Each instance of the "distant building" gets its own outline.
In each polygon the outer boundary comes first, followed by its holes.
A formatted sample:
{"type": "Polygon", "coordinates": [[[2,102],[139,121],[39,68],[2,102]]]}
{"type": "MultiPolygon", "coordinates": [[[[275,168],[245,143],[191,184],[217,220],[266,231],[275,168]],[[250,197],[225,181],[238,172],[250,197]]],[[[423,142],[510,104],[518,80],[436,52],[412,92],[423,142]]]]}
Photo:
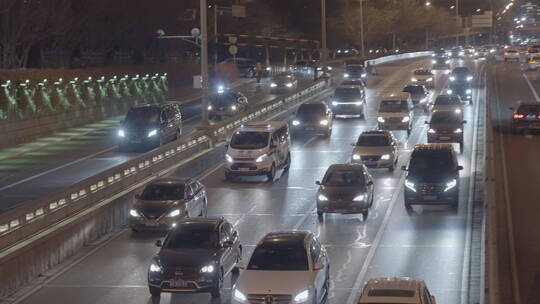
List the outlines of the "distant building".
{"type": "Polygon", "coordinates": [[[540,21],[540,0],[532,0],[526,2],[520,6],[520,18],[522,19],[523,23],[534,23],[538,21],[540,21]]]}

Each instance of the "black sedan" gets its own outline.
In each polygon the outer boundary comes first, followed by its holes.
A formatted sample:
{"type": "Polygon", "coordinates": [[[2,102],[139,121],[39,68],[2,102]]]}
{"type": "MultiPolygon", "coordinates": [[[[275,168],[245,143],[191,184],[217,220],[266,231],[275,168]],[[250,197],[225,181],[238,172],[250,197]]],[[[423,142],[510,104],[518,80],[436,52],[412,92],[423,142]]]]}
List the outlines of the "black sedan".
{"type": "Polygon", "coordinates": [[[330,137],[332,130],[333,114],[330,108],[323,102],[309,102],[301,105],[298,110],[292,122],[293,128],[293,135],[296,136],[306,134],[322,134],[326,137],[330,137]]]}
{"type": "Polygon", "coordinates": [[[223,116],[227,117],[233,116],[239,113],[244,111],[248,105],[248,101],[246,96],[240,92],[236,92],[231,90],[219,90],[216,94],[212,95],[208,107],[208,114],[210,119],[221,119],[223,116]]]}
{"type": "Polygon", "coordinates": [[[213,298],[218,298],[222,295],[224,278],[231,272],[237,272],[236,264],[241,261],[242,249],[237,232],[229,222],[222,218],[198,218],[183,220],[169,233],[163,243],[159,239],[155,245],[161,248],[149,266],[148,277],[149,290],[152,296],[159,297],[161,292],[180,293],[210,292],[213,298]]]}

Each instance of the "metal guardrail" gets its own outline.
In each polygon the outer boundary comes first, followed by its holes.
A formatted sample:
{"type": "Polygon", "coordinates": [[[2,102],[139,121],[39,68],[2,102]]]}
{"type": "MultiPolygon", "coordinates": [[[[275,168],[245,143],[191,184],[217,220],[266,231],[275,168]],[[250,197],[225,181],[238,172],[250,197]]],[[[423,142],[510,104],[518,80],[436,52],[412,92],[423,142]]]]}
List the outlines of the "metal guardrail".
{"type": "MultiPolygon", "coordinates": [[[[254,120],[264,120],[278,113],[292,108],[299,103],[327,88],[330,82],[328,78],[324,78],[305,86],[298,91],[256,106],[243,113],[217,123],[207,130],[198,131],[155,150],[144,154],[134,159],[74,184],[70,187],[37,200],[31,201],[21,206],[0,214],[0,250],[6,249],[48,227],[64,220],[102,200],[111,196],[166,167],[183,160],[196,153],[212,148],[216,143],[231,134],[239,125],[254,120]]],[[[426,56],[426,52],[392,55],[390,59],[379,58],[379,63],[422,56],[426,56]]]]}
{"type": "Polygon", "coordinates": [[[366,63],[367,66],[371,66],[389,62],[394,61],[408,59],[427,56],[431,56],[432,52],[430,51],[424,51],[420,52],[416,52],[399,54],[381,57],[375,59],[367,60],[366,63]]]}

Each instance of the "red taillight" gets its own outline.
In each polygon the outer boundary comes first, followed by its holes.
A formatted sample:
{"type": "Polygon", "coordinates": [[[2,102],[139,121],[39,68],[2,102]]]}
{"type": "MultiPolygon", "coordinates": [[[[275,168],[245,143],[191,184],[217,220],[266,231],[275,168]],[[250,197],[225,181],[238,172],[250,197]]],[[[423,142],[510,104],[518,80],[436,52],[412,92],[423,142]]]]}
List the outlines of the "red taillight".
{"type": "Polygon", "coordinates": [[[505,52],[504,55],[507,56],[510,54],[507,52],[505,52]]]}
{"type": "Polygon", "coordinates": [[[525,116],[522,114],[514,114],[513,117],[515,119],[521,119],[525,116]]]}

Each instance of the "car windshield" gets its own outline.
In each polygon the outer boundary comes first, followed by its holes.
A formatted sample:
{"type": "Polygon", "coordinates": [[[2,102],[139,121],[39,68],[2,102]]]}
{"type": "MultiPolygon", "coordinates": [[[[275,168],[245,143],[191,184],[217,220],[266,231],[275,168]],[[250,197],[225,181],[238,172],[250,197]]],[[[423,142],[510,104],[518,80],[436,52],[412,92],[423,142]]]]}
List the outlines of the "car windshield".
{"type": "Polygon", "coordinates": [[[438,50],[434,51],[434,54],[437,55],[445,55],[446,53],[446,51],[444,50],[438,50]]]}
{"type": "Polygon", "coordinates": [[[451,96],[440,96],[438,97],[437,97],[434,104],[437,105],[461,105],[459,98],[451,96]]]}
{"type": "Polygon", "coordinates": [[[407,86],[404,91],[413,94],[424,94],[426,93],[423,87],[421,86],[407,86]]]}
{"type": "Polygon", "coordinates": [[[259,270],[282,271],[304,271],[309,270],[307,254],[306,249],[301,245],[284,242],[275,242],[273,243],[264,243],[258,246],[253,253],[247,268],[249,270],[259,270]]]}
{"type": "Polygon", "coordinates": [[[277,75],[274,79],[274,80],[279,81],[285,81],[289,80],[290,81],[294,80],[294,76],[290,74],[281,74],[277,75]]]}
{"type": "Polygon", "coordinates": [[[213,224],[187,223],[185,224],[181,224],[169,233],[163,245],[163,248],[172,249],[186,249],[209,248],[216,248],[219,240],[213,224]]]}
{"type": "Polygon", "coordinates": [[[151,184],[146,187],[141,195],[141,199],[146,200],[179,200],[184,198],[185,185],[181,184],[177,184],[171,185],[167,184],[165,185],[155,184],[151,184]]]}
{"type": "Polygon", "coordinates": [[[389,136],[381,135],[361,135],[358,140],[356,145],[359,146],[388,146],[390,145],[390,141],[388,137],[389,136]]]}
{"type": "Polygon", "coordinates": [[[347,66],[345,73],[347,73],[353,75],[362,75],[360,74],[364,73],[364,68],[359,66],[349,66],[348,68],[347,66]]]}
{"type": "Polygon", "coordinates": [[[517,111],[519,114],[534,113],[540,113],[540,105],[523,105],[519,107],[517,111]]]}
{"type": "Polygon", "coordinates": [[[443,171],[443,172],[453,168],[453,163],[451,155],[448,151],[432,151],[428,152],[413,152],[410,163],[409,168],[409,172],[413,174],[418,173],[437,173],[443,171]]]}
{"type": "Polygon", "coordinates": [[[229,91],[230,92],[225,92],[217,94],[214,94],[211,99],[211,101],[212,105],[217,106],[232,104],[236,102],[236,93],[229,91]]]}
{"type": "Polygon", "coordinates": [[[470,75],[471,74],[469,70],[465,68],[457,68],[453,70],[452,73],[453,76],[461,77],[465,77],[470,75]]]}
{"type": "Polygon", "coordinates": [[[356,98],[360,98],[360,93],[358,88],[337,88],[334,95],[336,98],[351,99],[356,98]]]}
{"type": "Polygon", "coordinates": [[[144,108],[133,108],[129,110],[124,121],[126,123],[134,125],[140,125],[153,124],[159,122],[160,111],[158,108],[146,107],[144,108]]]}
{"type": "Polygon", "coordinates": [[[430,76],[433,74],[428,70],[416,70],[414,73],[414,75],[426,76],[430,76]]]}
{"type": "Polygon", "coordinates": [[[364,176],[362,171],[358,170],[333,170],[326,173],[323,181],[323,185],[328,186],[364,186],[364,176]]]}
{"type": "Polygon", "coordinates": [[[449,112],[443,111],[441,112],[437,111],[432,115],[430,123],[433,124],[458,124],[462,123],[460,115],[458,115],[454,112],[447,111],[449,112]]]}
{"type": "Polygon", "coordinates": [[[387,289],[372,289],[368,291],[368,296],[373,297],[414,297],[415,295],[415,291],[413,290],[388,289],[387,289]]]}
{"type": "Polygon", "coordinates": [[[234,149],[261,149],[267,146],[269,137],[269,132],[245,131],[238,131],[233,134],[230,144],[230,147],[234,149]]]}
{"type": "Polygon", "coordinates": [[[393,113],[406,111],[408,110],[407,103],[406,101],[398,100],[384,100],[386,101],[382,101],[379,108],[379,112],[386,112],[390,113],[395,112],[393,113]]]}
{"type": "Polygon", "coordinates": [[[297,117],[302,118],[313,118],[325,116],[326,110],[326,109],[325,105],[321,104],[304,104],[302,105],[301,105],[297,112],[297,117]]]}

